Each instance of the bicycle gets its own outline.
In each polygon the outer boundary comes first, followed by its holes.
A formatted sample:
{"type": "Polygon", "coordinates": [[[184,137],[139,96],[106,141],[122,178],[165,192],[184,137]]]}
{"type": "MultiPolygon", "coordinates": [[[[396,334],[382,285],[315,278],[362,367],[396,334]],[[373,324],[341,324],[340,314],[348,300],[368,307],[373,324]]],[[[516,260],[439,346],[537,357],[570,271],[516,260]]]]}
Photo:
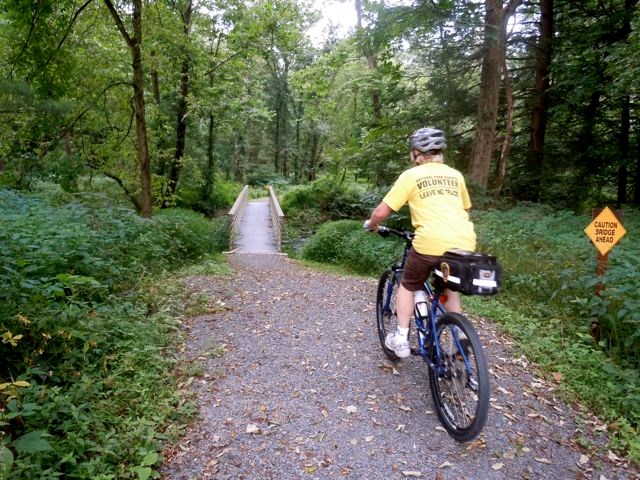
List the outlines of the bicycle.
{"type": "MultiPolygon", "coordinates": [[[[441,301],[444,286],[436,280],[432,282],[425,281],[422,292],[427,297],[414,305],[415,328],[417,332],[417,347],[411,348],[411,353],[422,357],[429,367],[429,381],[431,393],[439,419],[447,431],[456,441],[467,442],[473,439],[482,431],[487,419],[489,403],[489,380],[488,369],[479,336],[470,321],[462,314],[445,311],[441,301]]],[[[394,352],[386,347],[385,340],[387,334],[395,331],[397,322],[395,301],[403,270],[414,236],[413,232],[401,231],[379,226],[378,233],[383,236],[395,235],[405,240],[405,248],[402,260],[382,272],[378,286],[376,308],[377,325],[380,342],[385,355],[393,361],[398,359],[394,352]]]]}

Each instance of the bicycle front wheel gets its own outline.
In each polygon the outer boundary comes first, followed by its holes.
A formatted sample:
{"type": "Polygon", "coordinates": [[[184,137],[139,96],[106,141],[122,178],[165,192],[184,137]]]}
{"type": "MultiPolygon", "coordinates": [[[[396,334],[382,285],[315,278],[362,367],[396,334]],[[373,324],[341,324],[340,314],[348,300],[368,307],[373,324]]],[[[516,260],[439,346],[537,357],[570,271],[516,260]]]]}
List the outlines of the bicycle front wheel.
{"type": "Polygon", "coordinates": [[[436,327],[439,347],[439,358],[434,346],[431,355],[431,360],[434,365],[429,372],[430,388],[439,418],[450,435],[459,442],[466,442],[475,438],[482,430],[487,420],[489,401],[489,380],[488,369],[479,336],[467,318],[457,313],[447,313],[438,319],[436,327]]]}
{"type": "Polygon", "coordinates": [[[396,301],[399,283],[396,273],[392,269],[387,269],[382,274],[379,281],[377,293],[376,309],[377,325],[379,338],[382,349],[388,358],[392,360],[397,360],[398,358],[393,351],[386,347],[385,340],[387,334],[396,332],[397,322],[397,310],[396,301]]]}

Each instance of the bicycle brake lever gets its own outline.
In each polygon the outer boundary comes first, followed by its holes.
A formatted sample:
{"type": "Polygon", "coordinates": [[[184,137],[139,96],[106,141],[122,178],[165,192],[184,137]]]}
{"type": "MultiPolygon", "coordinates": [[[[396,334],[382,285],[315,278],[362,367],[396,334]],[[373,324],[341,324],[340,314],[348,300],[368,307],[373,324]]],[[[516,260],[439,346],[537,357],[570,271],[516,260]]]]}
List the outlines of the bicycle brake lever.
{"type": "Polygon", "coordinates": [[[377,232],[377,233],[383,237],[385,237],[389,236],[390,233],[387,227],[379,226],[377,232]]]}

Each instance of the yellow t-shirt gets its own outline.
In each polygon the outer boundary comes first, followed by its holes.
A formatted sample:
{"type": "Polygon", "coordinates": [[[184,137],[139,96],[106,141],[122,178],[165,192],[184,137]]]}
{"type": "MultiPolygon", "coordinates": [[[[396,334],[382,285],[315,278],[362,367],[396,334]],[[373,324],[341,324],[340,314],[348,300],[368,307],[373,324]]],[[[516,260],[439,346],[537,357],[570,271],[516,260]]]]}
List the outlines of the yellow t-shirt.
{"type": "Polygon", "coordinates": [[[471,208],[471,202],[462,173],[444,164],[438,163],[427,163],[409,169],[402,173],[383,200],[392,210],[397,211],[408,201],[415,234],[413,248],[419,253],[431,255],[440,255],[453,248],[475,251],[476,239],[474,227],[466,210],[471,208]]]}

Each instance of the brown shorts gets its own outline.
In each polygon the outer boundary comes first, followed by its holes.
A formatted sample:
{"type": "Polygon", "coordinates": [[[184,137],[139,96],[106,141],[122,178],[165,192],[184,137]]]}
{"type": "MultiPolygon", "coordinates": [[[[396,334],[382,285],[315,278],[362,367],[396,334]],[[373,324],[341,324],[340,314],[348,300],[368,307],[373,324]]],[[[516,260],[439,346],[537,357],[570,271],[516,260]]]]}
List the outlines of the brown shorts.
{"type": "Polygon", "coordinates": [[[411,249],[407,258],[404,268],[401,284],[408,290],[414,292],[420,290],[427,279],[431,271],[437,264],[440,258],[439,256],[421,254],[411,249]]]}

